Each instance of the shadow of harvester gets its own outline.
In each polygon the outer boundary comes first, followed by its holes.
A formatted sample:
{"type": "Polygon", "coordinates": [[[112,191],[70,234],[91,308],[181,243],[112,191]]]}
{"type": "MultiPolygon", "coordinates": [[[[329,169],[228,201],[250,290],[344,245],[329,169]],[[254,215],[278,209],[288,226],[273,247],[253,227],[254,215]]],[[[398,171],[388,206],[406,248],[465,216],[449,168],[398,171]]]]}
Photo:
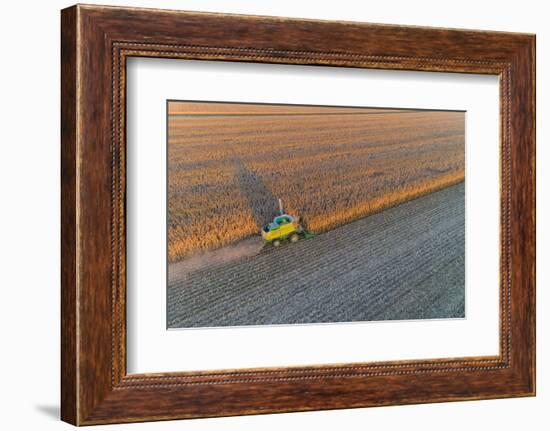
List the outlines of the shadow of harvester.
{"type": "Polygon", "coordinates": [[[265,224],[273,219],[277,215],[278,207],[278,200],[264,183],[259,175],[246,167],[241,160],[236,160],[236,173],[242,194],[251,210],[254,219],[259,229],[265,224]]]}

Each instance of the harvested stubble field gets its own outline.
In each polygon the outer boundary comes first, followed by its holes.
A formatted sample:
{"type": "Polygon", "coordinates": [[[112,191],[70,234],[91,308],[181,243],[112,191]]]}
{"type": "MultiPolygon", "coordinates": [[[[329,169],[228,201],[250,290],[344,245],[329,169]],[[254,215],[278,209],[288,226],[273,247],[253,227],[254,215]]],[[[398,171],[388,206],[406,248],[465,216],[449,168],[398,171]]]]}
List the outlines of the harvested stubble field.
{"type": "Polygon", "coordinates": [[[288,213],[301,216],[306,227],[315,232],[323,232],[394,205],[462,181],[464,177],[464,112],[260,105],[170,102],[168,122],[168,257],[171,263],[197,253],[221,247],[259,233],[260,226],[271,220],[277,210],[277,198],[281,198],[288,213]]]}
{"type": "Polygon", "coordinates": [[[266,247],[258,254],[228,261],[212,262],[207,266],[189,272],[179,280],[168,284],[167,325],[171,328],[280,324],[447,318],[461,318],[465,316],[464,261],[465,231],[464,182],[396,206],[329,231],[311,240],[285,245],[278,248],[266,247]]]}

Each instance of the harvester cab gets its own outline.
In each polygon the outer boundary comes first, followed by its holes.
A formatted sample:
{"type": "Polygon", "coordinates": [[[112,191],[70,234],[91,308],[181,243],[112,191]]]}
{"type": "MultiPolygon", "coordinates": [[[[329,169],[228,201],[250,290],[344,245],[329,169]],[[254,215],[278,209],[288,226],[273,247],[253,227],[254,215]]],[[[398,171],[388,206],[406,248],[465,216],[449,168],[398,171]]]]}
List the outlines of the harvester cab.
{"type": "Polygon", "coordinates": [[[279,208],[278,215],[274,218],[272,222],[268,223],[262,227],[261,232],[263,239],[277,247],[281,244],[282,241],[288,240],[293,243],[296,242],[307,233],[301,225],[299,217],[294,216],[287,214],[284,212],[281,199],[279,199],[279,208]]]}

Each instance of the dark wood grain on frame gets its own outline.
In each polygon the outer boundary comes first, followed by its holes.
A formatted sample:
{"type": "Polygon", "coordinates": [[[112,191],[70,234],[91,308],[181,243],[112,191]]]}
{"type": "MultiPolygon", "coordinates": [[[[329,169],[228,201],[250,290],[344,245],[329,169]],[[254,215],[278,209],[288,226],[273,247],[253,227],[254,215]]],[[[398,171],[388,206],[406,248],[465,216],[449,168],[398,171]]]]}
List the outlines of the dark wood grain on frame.
{"type": "Polygon", "coordinates": [[[534,109],[535,86],[535,39],[533,35],[320,21],[91,6],[75,6],[62,11],[62,337],[62,420],[78,425],[198,417],[328,409],[535,395],[535,174],[534,109]],[[501,136],[501,213],[500,354],[495,357],[442,358],[434,360],[257,369],[127,375],[125,341],[125,162],[126,142],[125,138],[126,58],[136,56],[273,63],[494,74],[500,76],[501,136]]]}

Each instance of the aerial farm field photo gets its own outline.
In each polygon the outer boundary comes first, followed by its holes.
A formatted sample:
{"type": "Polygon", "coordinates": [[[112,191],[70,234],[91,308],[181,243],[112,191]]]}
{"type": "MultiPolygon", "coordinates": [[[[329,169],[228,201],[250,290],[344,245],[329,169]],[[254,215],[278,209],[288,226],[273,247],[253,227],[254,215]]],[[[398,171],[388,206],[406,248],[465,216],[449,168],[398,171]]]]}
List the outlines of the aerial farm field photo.
{"type": "Polygon", "coordinates": [[[167,203],[167,258],[168,262],[167,327],[184,328],[378,321],[388,320],[465,318],[465,112],[459,111],[206,102],[167,101],[167,203]]]}

